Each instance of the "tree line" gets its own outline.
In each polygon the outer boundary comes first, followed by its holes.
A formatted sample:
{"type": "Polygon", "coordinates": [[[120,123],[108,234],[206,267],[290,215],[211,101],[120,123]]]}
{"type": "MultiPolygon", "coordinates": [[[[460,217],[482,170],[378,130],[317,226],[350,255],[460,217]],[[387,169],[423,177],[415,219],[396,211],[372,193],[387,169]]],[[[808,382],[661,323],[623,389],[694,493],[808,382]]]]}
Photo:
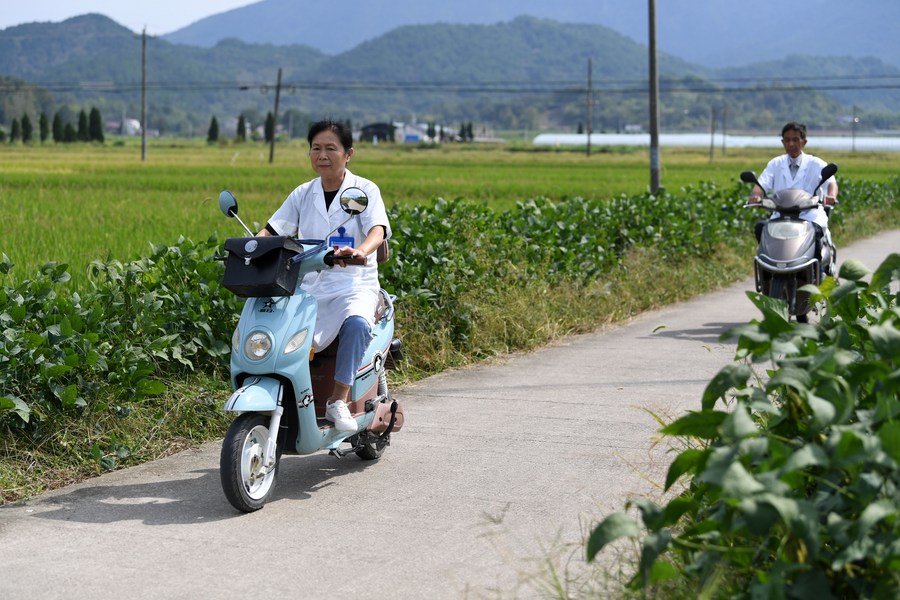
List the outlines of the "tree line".
{"type": "Polygon", "coordinates": [[[38,118],[37,132],[29,114],[25,112],[21,118],[12,118],[9,134],[0,126],[0,142],[21,142],[27,144],[37,141],[44,143],[49,139],[56,143],[93,142],[103,143],[105,138],[103,121],[99,109],[92,107],[88,113],[84,109],[80,110],[76,124],[64,119],[60,111],[56,112],[51,122],[43,111],[38,118]]]}

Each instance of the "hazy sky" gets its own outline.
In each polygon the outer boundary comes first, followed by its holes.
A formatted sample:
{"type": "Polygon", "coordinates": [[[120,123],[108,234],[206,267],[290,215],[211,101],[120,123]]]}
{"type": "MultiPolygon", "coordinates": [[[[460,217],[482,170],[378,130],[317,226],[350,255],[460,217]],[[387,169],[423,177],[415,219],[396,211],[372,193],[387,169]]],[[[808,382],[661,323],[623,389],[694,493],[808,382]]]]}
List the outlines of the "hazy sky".
{"type": "Polygon", "coordinates": [[[19,0],[15,2],[5,2],[0,14],[0,30],[24,23],[39,21],[59,22],[71,17],[91,13],[100,13],[137,33],[146,28],[148,34],[161,35],[177,30],[205,17],[235,8],[252,4],[259,0],[19,0]]]}

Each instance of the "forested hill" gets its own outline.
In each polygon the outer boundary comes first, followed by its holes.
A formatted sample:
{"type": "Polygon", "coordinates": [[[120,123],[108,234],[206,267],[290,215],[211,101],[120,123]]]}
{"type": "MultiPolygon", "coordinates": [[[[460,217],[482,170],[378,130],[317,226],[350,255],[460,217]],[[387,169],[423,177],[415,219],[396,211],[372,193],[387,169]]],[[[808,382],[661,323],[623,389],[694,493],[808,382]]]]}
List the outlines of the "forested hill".
{"type": "MultiPolygon", "coordinates": [[[[148,97],[156,127],[170,133],[198,130],[215,114],[222,118],[243,112],[271,110],[277,70],[283,69],[282,112],[300,111],[313,116],[342,116],[357,121],[422,119],[448,123],[473,120],[504,128],[574,128],[584,121],[584,102],[589,59],[596,93],[595,129],[613,129],[624,123],[643,123],[646,118],[647,49],[642,45],[602,25],[572,24],[522,16],[511,21],[489,25],[422,25],[401,27],[333,57],[305,45],[280,46],[225,40],[210,49],[176,44],[152,37],[147,40],[148,97]]],[[[86,15],[58,23],[31,24],[0,30],[0,77],[13,77],[34,84],[27,99],[20,84],[0,86],[0,126],[33,105],[51,114],[59,104],[99,106],[104,113],[139,115],[141,74],[141,37],[101,15],[86,15]]],[[[707,127],[711,109],[729,104],[729,122],[736,127],[773,127],[761,115],[777,123],[786,113],[831,127],[835,118],[848,112],[852,89],[842,89],[844,106],[816,90],[817,81],[806,80],[811,92],[759,91],[792,71],[785,63],[768,63],[763,70],[743,69],[727,81],[718,73],[664,53],[660,57],[665,128],[692,129],[707,127]]],[[[898,75],[898,70],[873,59],[807,59],[823,80],[833,72],[875,75],[879,71],[898,75]]],[[[886,110],[900,110],[897,90],[869,89],[871,105],[886,110]]]]}
{"type": "MultiPolygon", "coordinates": [[[[332,3],[303,0],[264,0],[214,15],[164,36],[168,41],[210,47],[227,36],[253,43],[306,44],[330,54],[342,53],[403,25],[452,24],[493,24],[527,16],[550,19],[562,23],[582,23],[604,25],[646,46],[648,38],[648,2],[641,0],[568,0],[559,3],[542,0],[455,0],[451,2],[424,2],[420,0],[341,0],[339,12],[332,3]]],[[[656,26],[659,49],[696,63],[715,68],[744,65],[783,58],[792,55],[875,57],[900,69],[900,36],[895,35],[900,16],[900,3],[895,0],[867,0],[858,3],[845,0],[810,0],[796,5],[779,0],[667,0],[656,3],[656,26]]]]}
{"type": "MultiPolygon", "coordinates": [[[[258,92],[272,89],[277,71],[281,67],[285,89],[284,106],[297,106],[310,113],[327,112],[365,120],[407,120],[411,112],[431,114],[433,119],[488,119],[489,105],[526,97],[530,101],[555,89],[580,89],[586,85],[588,58],[592,58],[597,79],[629,80],[636,85],[647,72],[645,47],[600,25],[568,25],[546,20],[525,17],[494,25],[428,25],[403,27],[334,57],[305,46],[278,46],[226,40],[209,49],[171,43],[154,37],[147,40],[148,88],[154,104],[177,114],[235,114],[246,109],[270,109],[272,97],[258,92]]],[[[79,102],[88,98],[106,110],[125,102],[127,113],[136,114],[141,78],[141,37],[101,15],[86,15],[58,23],[29,24],[0,31],[0,75],[13,76],[44,86],[59,98],[79,102]]],[[[662,68],[674,75],[702,75],[705,71],[675,57],[661,56],[662,68]]],[[[543,111],[541,97],[537,98],[536,111],[543,111]]]]}
{"type": "MultiPolygon", "coordinates": [[[[124,82],[141,81],[141,37],[103,15],[89,14],[56,23],[32,23],[0,30],[0,75],[14,76],[37,82],[105,81],[124,82]]],[[[150,36],[148,40],[147,60],[155,81],[233,80],[258,75],[260,69],[280,64],[317,64],[327,57],[321,52],[305,46],[282,46],[247,44],[227,39],[211,49],[173,44],[150,36]]]]}

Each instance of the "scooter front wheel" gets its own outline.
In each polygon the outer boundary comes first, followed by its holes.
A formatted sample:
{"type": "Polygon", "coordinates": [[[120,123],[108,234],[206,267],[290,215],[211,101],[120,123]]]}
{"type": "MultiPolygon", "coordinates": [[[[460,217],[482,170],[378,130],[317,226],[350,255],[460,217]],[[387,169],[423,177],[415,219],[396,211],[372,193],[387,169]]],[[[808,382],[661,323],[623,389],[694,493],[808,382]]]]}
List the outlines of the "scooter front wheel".
{"type": "Polygon", "coordinates": [[[225,496],[236,509],[248,513],[261,509],[273,493],[281,454],[281,448],[276,452],[275,465],[268,469],[264,463],[265,451],[270,433],[268,429],[269,420],[266,416],[256,413],[245,413],[238,416],[230,427],[224,438],[220,457],[220,477],[225,496]]]}
{"type": "Polygon", "coordinates": [[[781,277],[776,277],[771,280],[768,295],[773,298],[782,299],[787,305],[789,315],[794,315],[798,323],[807,323],[809,307],[808,294],[803,293],[796,290],[798,284],[794,281],[781,277]]]}

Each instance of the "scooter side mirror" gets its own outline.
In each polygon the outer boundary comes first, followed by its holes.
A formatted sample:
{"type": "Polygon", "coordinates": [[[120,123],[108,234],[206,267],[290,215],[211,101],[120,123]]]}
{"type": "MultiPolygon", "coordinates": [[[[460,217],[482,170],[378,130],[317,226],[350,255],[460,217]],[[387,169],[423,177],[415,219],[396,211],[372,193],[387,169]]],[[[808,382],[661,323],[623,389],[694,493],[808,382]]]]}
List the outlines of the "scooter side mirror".
{"type": "Polygon", "coordinates": [[[752,171],[743,171],[740,175],[740,180],[746,183],[751,183],[759,186],[756,174],[752,171]]]}
{"type": "Polygon", "coordinates": [[[236,218],[243,228],[248,234],[252,238],[254,234],[238,216],[238,208],[237,201],[233,193],[228,190],[223,190],[219,196],[219,203],[220,209],[228,218],[236,218]]]}
{"type": "Polygon", "coordinates": [[[364,191],[357,187],[350,187],[342,192],[340,199],[341,208],[347,213],[352,216],[360,214],[366,210],[368,205],[368,198],[364,191]]]}
{"type": "Polygon", "coordinates": [[[814,194],[818,191],[821,186],[830,178],[836,174],[838,170],[838,166],[833,163],[829,163],[821,170],[821,178],[813,193],[814,194]]]}
{"type": "Polygon", "coordinates": [[[237,201],[233,193],[228,190],[223,190],[219,196],[219,206],[221,211],[229,218],[236,217],[238,210],[238,206],[237,201]]]}

